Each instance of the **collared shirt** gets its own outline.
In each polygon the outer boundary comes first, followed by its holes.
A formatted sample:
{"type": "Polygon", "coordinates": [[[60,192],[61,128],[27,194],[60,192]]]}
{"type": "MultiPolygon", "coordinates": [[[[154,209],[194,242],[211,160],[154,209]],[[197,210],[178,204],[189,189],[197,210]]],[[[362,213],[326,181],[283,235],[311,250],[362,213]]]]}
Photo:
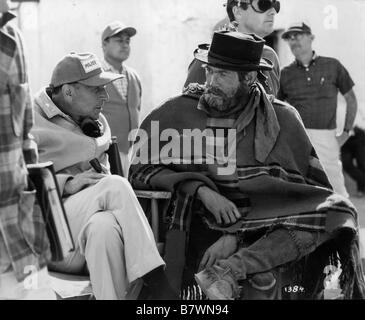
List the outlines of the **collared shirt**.
{"type": "Polygon", "coordinates": [[[315,129],[336,129],[337,97],[339,92],[344,95],[352,89],[354,83],[345,67],[337,60],[333,58],[318,56],[314,53],[313,57],[308,66],[305,66],[298,61],[295,61],[283,69],[281,74],[280,87],[278,98],[286,101],[298,110],[306,128],[315,129]]]}
{"type": "Polygon", "coordinates": [[[125,100],[127,100],[128,88],[128,81],[125,68],[124,69],[122,65],[119,70],[115,68],[109,63],[105,60],[103,61],[104,69],[104,70],[118,74],[122,74],[124,76],[123,77],[114,81],[113,83],[121,96],[125,100]]]}
{"type": "Polygon", "coordinates": [[[25,160],[31,150],[33,162],[37,161],[34,150],[35,146],[29,133],[33,123],[33,112],[22,39],[17,29],[8,23],[15,16],[9,12],[4,14],[0,22],[0,151],[0,273],[5,271],[12,266],[15,275],[19,281],[23,280],[27,274],[27,270],[31,267],[39,269],[45,266],[48,247],[48,239],[45,235],[45,229],[42,215],[38,207],[34,209],[35,191],[28,191],[27,172],[25,160]]]}

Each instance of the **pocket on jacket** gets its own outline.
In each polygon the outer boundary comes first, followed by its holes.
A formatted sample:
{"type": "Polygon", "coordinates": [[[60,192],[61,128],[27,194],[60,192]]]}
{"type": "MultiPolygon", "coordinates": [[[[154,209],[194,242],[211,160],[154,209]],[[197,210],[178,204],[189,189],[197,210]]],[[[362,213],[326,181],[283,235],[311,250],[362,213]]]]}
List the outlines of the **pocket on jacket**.
{"type": "Polygon", "coordinates": [[[19,215],[18,217],[21,230],[25,240],[32,251],[37,257],[45,253],[48,248],[48,239],[46,233],[45,225],[40,207],[35,201],[36,193],[36,189],[29,191],[23,191],[20,196],[19,203],[19,215]]]}
{"type": "Polygon", "coordinates": [[[13,85],[9,86],[10,96],[11,111],[12,125],[15,136],[20,137],[23,131],[25,110],[27,101],[28,101],[29,85],[26,83],[22,84],[13,85]]]}

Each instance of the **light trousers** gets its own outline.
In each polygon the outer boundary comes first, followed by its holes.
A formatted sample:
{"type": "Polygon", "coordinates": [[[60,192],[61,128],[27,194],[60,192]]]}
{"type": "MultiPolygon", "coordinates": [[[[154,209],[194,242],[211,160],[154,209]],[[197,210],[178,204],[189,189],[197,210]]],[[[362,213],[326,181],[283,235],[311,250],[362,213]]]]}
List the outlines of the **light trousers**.
{"type": "Polygon", "coordinates": [[[44,268],[39,271],[35,270],[28,275],[22,282],[18,282],[13,271],[8,272],[0,274],[0,300],[56,300],[56,294],[51,288],[50,280],[47,268],[44,268]]]}
{"type": "Polygon", "coordinates": [[[343,172],[342,163],[340,159],[340,148],[336,138],[336,130],[328,130],[306,129],[309,137],[316,151],[320,161],[322,164],[331,184],[335,192],[343,196],[348,198],[349,196],[345,186],[345,182],[343,172]]]}
{"type": "Polygon", "coordinates": [[[60,263],[54,264],[52,268],[58,271],[72,273],[80,272],[84,267],[86,261],[94,294],[97,299],[135,299],[136,297],[130,297],[127,292],[131,290],[131,285],[135,285],[137,280],[150,271],[165,264],[158,252],[152,231],[132,188],[127,180],[119,176],[112,175],[104,178],[95,185],[81,191],[65,200],[64,204],[73,237],[75,241],[76,250],[60,263]]]}

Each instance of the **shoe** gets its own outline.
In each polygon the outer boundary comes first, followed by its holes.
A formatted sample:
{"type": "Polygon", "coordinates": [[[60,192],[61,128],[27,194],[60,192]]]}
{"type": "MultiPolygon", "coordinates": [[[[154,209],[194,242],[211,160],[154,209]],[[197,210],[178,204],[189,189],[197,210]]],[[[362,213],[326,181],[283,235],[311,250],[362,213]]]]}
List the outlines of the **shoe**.
{"type": "Polygon", "coordinates": [[[229,268],[224,269],[216,265],[214,265],[211,267],[203,270],[195,275],[195,279],[198,284],[207,297],[211,300],[233,300],[239,296],[240,289],[235,278],[233,274],[229,268]]]}
{"type": "Polygon", "coordinates": [[[276,278],[274,276],[271,272],[266,272],[262,273],[258,273],[253,275],[248,281],[251,285],[254,288],[261,291],[266,291],[271,289],[275,286],[276,282],[276,278]]]}

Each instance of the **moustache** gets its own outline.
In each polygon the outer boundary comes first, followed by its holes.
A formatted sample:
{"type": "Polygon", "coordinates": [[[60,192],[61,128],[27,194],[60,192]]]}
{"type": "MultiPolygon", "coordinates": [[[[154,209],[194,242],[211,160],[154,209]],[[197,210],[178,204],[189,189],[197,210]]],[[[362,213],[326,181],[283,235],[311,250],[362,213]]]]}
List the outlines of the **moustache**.
{"type": "Polygon", "coordinates": [[[226,95],[223,91],[218,88],[214,87],[207,87],[205,91],[205,94],[211,94],[220,96],[225,97],[226,95]]]}

